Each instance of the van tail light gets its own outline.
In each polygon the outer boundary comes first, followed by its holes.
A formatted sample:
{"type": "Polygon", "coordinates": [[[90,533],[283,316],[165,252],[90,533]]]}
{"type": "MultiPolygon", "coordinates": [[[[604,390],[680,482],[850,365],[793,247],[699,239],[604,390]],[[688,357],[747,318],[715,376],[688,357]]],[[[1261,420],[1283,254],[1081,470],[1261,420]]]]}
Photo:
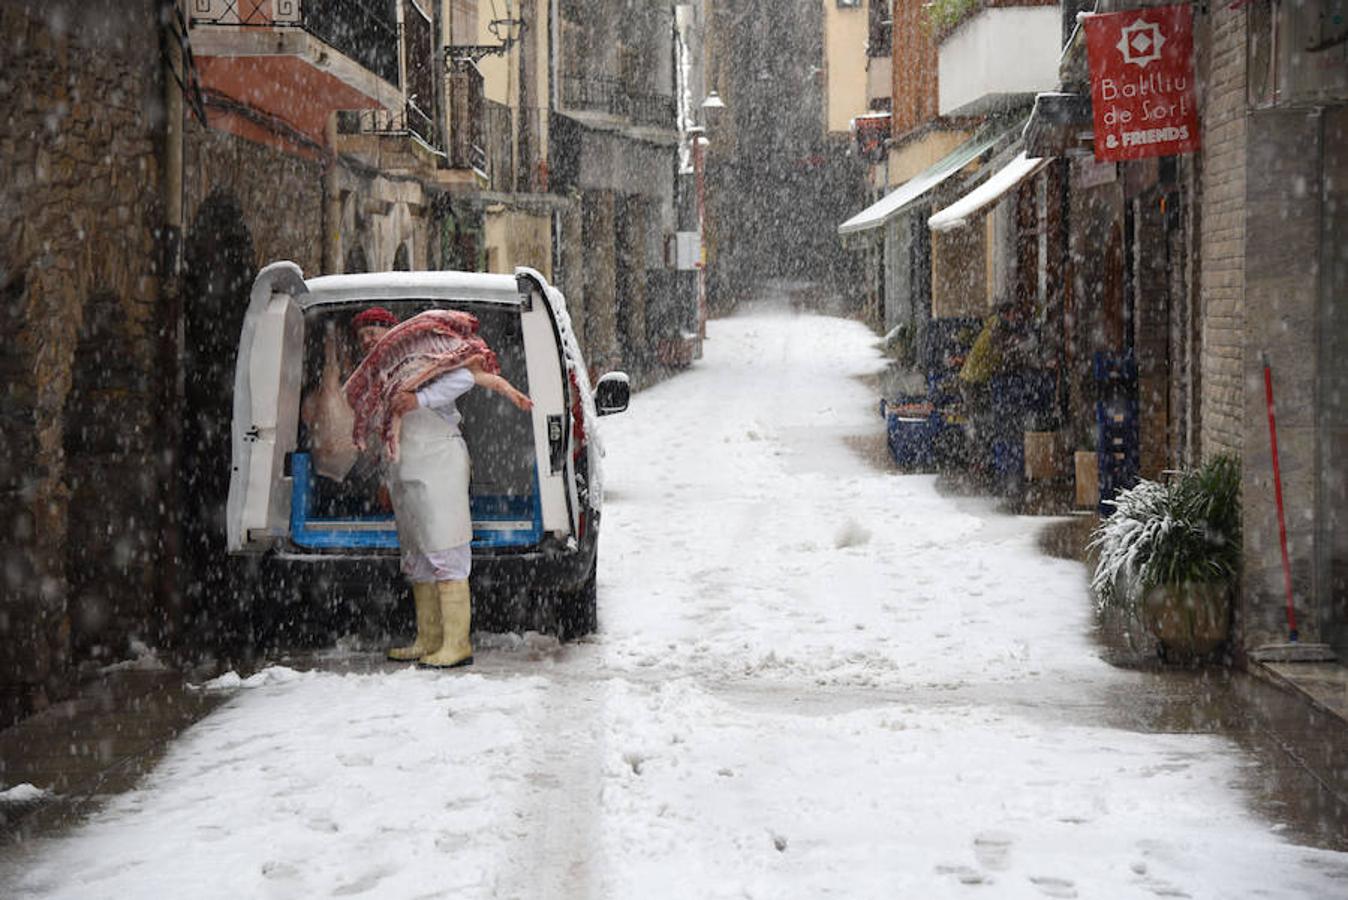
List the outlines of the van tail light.
{"type": "Polygon", "coordinates": [[[577,460],[584,448],[585,440],[585,426],[581,398],[581,393],[574,369],[568,369],[568,374],[571,391],[572,451],[573,461],[577,460]]]}
{"type": "MultiPolygon", "coordinates": [[[[581,390],[574,369],[568,368],[568,375],[571,392],[570,410],[572,427],[572,461],[578,486],[585,485],[589,476],[588,471],[579,471],[585,447],[585,426],[581,396],[581,390]]],[[[577,540],[585,538],[588,525],[588,488],[584,496],[579,498],[581,502],[577,522],[577,540]]]]}

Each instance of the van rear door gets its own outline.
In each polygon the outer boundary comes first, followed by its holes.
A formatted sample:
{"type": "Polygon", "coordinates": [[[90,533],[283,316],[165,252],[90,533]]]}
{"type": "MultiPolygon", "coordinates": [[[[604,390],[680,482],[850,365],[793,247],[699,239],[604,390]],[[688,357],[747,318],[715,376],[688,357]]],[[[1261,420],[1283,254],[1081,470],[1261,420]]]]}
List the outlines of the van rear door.
{"type": "Polygon", "coordinates": [[[532,413],[539,499],[544,530],[561,539],[577,534],[577,507],[574,484],[570,466],[570,424],[560,334],[549,305],[542,294],[546,284],[541,275],[520,267],[517,271],[522,293],[527,290],[529,299],[521,320],[526,356],[529,394],[534,403],[532,413]]]}
{"type": "Polygon", "coordinates": [[[298,298],[307,291],[300,268],[292,262],[278,262],[264,268],[255,279],[243,326],[236,366],[232,436],[231,476],[227,504],[227,548],[231,553],[261,552],[287,535],[291,502],[291,479],[286,470],[286,458],[296,447],[302,378],[304,321],[298,298]]]}

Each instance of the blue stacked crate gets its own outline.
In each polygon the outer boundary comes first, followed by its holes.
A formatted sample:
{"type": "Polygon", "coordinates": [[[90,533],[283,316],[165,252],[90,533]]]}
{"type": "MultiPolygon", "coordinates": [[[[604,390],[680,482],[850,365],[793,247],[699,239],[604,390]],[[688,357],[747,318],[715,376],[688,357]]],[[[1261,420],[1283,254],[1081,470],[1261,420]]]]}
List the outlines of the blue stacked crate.
{"type": "Polygon", "coordinates": [[[1138,481],[1140,466],[1140,446],[1137,366],[1133,354],[1129,351],[1119,355],[1096,353],[1094,360],[1094,373],[1097,389],[1096,415],[1099,476],[1099,511],[1102,516],[1112,513],[1112,506],[1107,504],[1122,490],[1132,486],[1138,481]]]}
{"type": "Polygon", "coordinates": [[[981,319],[970,317],[951,317],[931,320],[928,325],[926,344],[926,358],[928,397],[935,410],[931,439],[934,445],[934,462],[939,465],[951,465],[965,455],[965,440],[963,398],[960,382],[960,374],[966,357],[982,326],[981,319]]]}
{"type": "Polygon", "coordinates": [[[1034,369],[1018,369],[993,376],[988,383],[994,416],[988,447],[992,474],[1002,485],[1013,486],[1021,481],[1024,475],[1024,433],[1039,418],[1052,412],[1055,395],[1055,373],[1034,369]]]}
{"type": "Polygon", "coordinates": [[[924,415],[906,415],[896,412],[889,412],[887,416],[887,426],[888,446],[896,464],[907,469],[928,469],[934,466],[937,460],[936,448],[943,424],[940,414],[934,410],[924,415]]]}
{"type": "Polygon", "coordinates": [[[889,449],[897,465],[907,469],[929,470],[949,463],[963,454],[962,402],[959,375],[965,357],[981,323],[979,319],[965,318],[932,319],[926,327],[921,358],[926,375],[926,393],[921,395],[904,395],[880,400],[880,412],[886,418],[889,449]]]}

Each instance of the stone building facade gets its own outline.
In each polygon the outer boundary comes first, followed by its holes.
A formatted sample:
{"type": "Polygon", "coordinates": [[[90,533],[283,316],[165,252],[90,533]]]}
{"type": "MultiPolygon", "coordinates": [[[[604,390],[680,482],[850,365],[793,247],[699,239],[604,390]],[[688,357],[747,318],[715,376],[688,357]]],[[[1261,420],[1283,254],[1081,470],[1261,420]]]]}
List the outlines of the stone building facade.
{"type": "Polygon", "coordinates": [[[174,407],[165,420],[165,450],[172,454],[171,477],[165,479],[165,553],[161,559],[164,584],[161,599],[170,639],[188,631],[210,632],[229,587],[223,553],[223,511],[228,492],[235,361],[250,286],[258,268],[276,259],[290,259],[312,274],[323,272],[323,162],[288,154],[276,148],[205,127],[189,118],[184,138],[183,183],[183,234],[181,278],[164,290],[165,317],[179,322],[181,330],[165,373],[175,387],[169,396],[174,407]]]}
{"type": "Polygon", "coordinates": [[[549,116],[549,190],[575,202],[579,216],[568,216],[559,208],[564,242],[570,233],[583,237],[585,248],[579,271],[559,267],[556,277],[569,298],[584,315],[573,317],[581,347],[593,372],[623,368],[640,387],[664,375],[654,350],[665,334],[650,327],[664,321],[663,311],[693,300],[664,291],[670,265],[668,246],[676,230],[675,185],[680,138],[673,61],[673,9],[637,16],[624,15],[611,0],[581,0],[560,5],[556,103],[549,116]]]}
{"type": "Polygon", "coordinates": [[[1348,246],[1348,151],[1348,47],[1323,2],[1214,8],[1205,20],[1207,41],[1201,265],[1204,327],[1202,453],[1234,452],[1241,457],[1244,543],[1242,582],[1236,621],[1239,652],[1288,640],[1294,620],[1301,642],[1325,642],[1343,658],[1348,657],[1348,397],[1348,324],[1341,310],[1348,284],[1344,248],[1348,246]],[[1280,475],[1291,579],[1292,615],[1288,615],[1264,366],[1268,365],[1273,385],[1280,475]]]}
{"type": "MultiPolygon", "coordinates": [[[[5,0],[0,17],[0,103],[10,112],[0,154],[12,175],[0,188],[5,233],[0,258],[0,314],[6,335],[0,415],[0,491],[7,509],[0,627],[0,725],[41,708],[68,693],[81,671],[132,656],[134,640],[167,651],[210,616],[222,584],[220,516],[227,488],[234,361],[248,287],[258,267],[275,259],[294,259],[309,273],[324,271],[325,179],[338,159],[296,153],[204,125],[188,112],[182,123],[181,242],[166,223],[166,52],[178,36],[162,2],[5,0]]],[[[369,210],[368,197],[397,190],[356,166],[343,165],[348,206],[369,210]]],[[[433,244],[424,224],[395,229],[423,266],[433,244]]],[[[406,204],[374,204],[386,216],[407,215],[406,204]]],[[[391,245],[380,267],[392,267],[397,249],[391,245]]]]}
{"type": "Polygon", "coordinates": [[[104,632],[147,619],[157,575],[160,488],[156,458],[162,444],[156,432],[167,386],[160,362],[163,336],[156,236],[160,225],[157,142],[163,124],[160,72],[144,62],[159,57],[160,43],[153,0],[124,3],[8,2],[0,6],[0,106],[8,115],[0,150],[8,174],[0,189],[1,252],[0,279],[5,351],[0,357],[4,388],[0,411],[0,495],[6,512],[0,633],[0,724],[59,695],[74,652],[98,660],[104,632]]]}

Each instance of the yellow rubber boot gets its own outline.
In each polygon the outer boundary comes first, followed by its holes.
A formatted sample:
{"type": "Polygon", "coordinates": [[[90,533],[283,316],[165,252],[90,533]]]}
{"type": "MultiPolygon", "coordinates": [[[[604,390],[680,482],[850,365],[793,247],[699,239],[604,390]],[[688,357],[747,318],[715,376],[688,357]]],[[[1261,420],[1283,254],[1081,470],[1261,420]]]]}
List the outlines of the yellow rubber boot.
{"type": "Polygon", "coordinates": [[[473,650],[470,639],[471,621],[471,597],[467,580],[437,582],[435,586],[438,593],[441,620],[443,624],[443,643],[437,651],[421,658],[420,662],[423,666],[444,668],[471,665],[473,661],[473,650]]]}
{"type": "Polygon", "coordinates": [[[414,601],[417,635],[414,643],[409,646],[391,649],[386,653],[389,659],[397,661],[408,661],[417,659],[426,654],[434,651],[443,643],[443,631],[440,606],[435,582],[420,582],[412,585],[414,601]]]}

